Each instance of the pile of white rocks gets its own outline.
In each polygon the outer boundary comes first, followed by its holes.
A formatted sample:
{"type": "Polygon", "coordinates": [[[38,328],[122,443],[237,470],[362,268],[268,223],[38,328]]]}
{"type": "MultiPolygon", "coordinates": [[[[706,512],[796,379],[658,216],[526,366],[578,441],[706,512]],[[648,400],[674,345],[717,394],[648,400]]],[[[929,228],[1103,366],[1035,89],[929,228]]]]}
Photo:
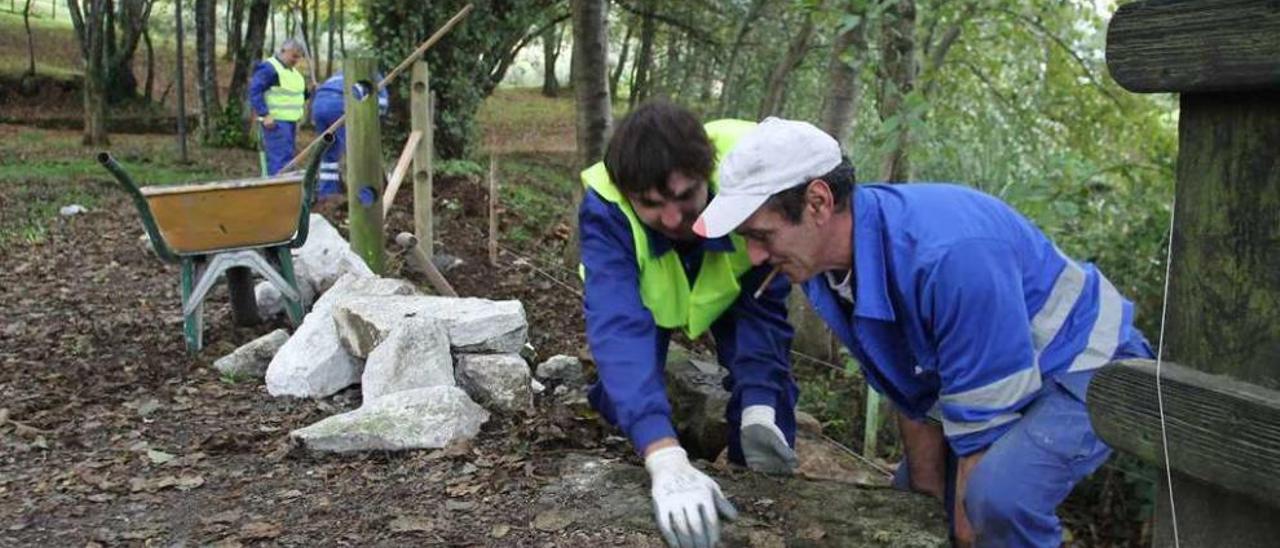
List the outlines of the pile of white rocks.
{"type": "MultiPolygon", "coordinates": [[[[265,374],[267,389],[274,397],[325,398],[357,383],[362,387],[362,406],[290,433],[313,450],[342,452],[446,447],[451,442],[475,437],[491,412],[516,413],[532,406],[534,382],[528,365],[519,353],[528,339],[524,306],[518,301],[492,301],[483,299],[423,296],[407,281],[376,277],[323,218],[313,214],[308,242],[294,254],[299,284],[319,296],[299,327],[286,340],[279,331],[248,344],[214,364],[229,374],[232,358],[239,357],[238,363],[253,363],[271,355],[265,374]]],[[[272,287],[263,284],[257,288],[260,308],[272,313],[272,287]]],[[[237,365],[239,373],[260,374],[251,366],[237,365]]]]}

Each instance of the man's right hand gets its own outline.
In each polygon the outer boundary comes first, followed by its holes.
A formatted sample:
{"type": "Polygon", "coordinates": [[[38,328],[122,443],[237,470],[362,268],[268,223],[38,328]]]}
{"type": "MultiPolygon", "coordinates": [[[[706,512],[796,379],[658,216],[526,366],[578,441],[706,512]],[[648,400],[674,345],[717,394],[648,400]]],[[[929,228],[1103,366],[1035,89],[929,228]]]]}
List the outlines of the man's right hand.
{"type": "Polygon", "coordinates": [[[274,119],[271,115],[265,115],[267,116],[261,117],[261,121],[264,127],[268,129],[275,129],[276,125],[276,121],[274,119]]]}
{"type": "Polygon", "coordinates": [[[651,478],[654,509],[660,530],[668,545],[683,548],[710,548],[716,545],[720,537],[719,514],[730,520],[736,519],[737,511],[722,493],[717,483],[708,476],[691,465],[684,450],[677,446],[659,448],[647,454],[645,464],[651,478]]]}

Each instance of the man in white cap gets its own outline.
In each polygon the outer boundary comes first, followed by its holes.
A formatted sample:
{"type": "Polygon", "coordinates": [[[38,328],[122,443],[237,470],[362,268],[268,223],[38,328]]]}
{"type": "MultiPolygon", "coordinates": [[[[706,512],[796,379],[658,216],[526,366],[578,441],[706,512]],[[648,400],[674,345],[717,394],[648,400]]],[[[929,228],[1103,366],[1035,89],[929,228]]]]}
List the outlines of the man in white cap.
{"type": "Polygon", "coordinates": [[[1076,483],[1103,463],[1111,451],[1093,432],[1084,404],[1088,382],[1096,370],[1113,359],[1152,356],[1145,338],[1132,324],[1133,307],[1093,264],[1068,259],[1034,224],[996,198],[962,186],[944,184],[854,185],[854,172],[834,139],[809,123],[769,118],[744,137],[719,165],[720,190],[693,228],[706,238],[735,231],[745,238],[753,264],[769,263],[803,286],[809,301],[859,362],[869,385],[889,398],[898,411],[906,458],[894,482],[945,500],[957,544],[988,546],[1059,546],[1062,528],[1054,511],[1076,483]]]}

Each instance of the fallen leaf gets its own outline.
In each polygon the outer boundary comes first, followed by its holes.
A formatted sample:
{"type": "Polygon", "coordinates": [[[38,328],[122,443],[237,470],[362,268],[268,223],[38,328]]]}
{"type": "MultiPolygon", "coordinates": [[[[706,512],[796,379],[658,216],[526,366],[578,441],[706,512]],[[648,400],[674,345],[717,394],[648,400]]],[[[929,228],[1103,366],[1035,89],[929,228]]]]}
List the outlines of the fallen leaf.
{"type": "Polygon", "coordinates": [[[180,490],[185,491],[199,487],[205,484],[205,479],[199,475],[185,475],[180,477],[179,477],[175,485],[180,490]]]}
{"type": "Polygon", "coordinates": [[[241,518],[243,513],[239,510],[227,510],[202,519],[201,521],[206,524],[227,523],[233,523],[239,521],[241,518]]]}
{"type": "Polygon", "coordinates": [[[534,519],[533,525],[536,529],[547,532],[557,532],[564,529],[573,523],[573,518],[566,513],[556,510],[550,510],[538,514],[534,519]]]}
{"type": "Polygon", "coordinates": [[[240,539],[245,540],[249,540],[272,539],[278,537],[282,532],[281,526],[273,523],[259,521],[248,523],[240,529],[240,539]]]}
{"type": "Polygon", "coordinates": [[[503,538],[510,532],[511,528],[510,526],[503,524],[496,524],[491,530],[490,535],[492,538],[499,539],[503,538]]]}
{"type": "Polygon", "coordinates": [[[392,520],[389,526],[391,531],[399,533],[408,532],[426,532],[434,529],[434,525],[430,518],[418,516],[401,516],[392,520]]]}
{"type": "Polygon", "coordinates": [[[152,449],[147,449],[147,456],[152,464],[162,465],[177,458],[175,455],[161,451],[152,449]]]}

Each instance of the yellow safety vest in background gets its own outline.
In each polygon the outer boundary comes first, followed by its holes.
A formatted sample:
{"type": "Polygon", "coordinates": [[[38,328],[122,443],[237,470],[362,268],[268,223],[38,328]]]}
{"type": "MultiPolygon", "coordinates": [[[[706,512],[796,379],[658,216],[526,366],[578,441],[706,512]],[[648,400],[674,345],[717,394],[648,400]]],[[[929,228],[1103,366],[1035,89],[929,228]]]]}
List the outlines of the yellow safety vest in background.
{"type": "Polygon", "coordinates": [[[306,87],[305,80],[301,73],[295,69],[284,66],[274,55],[266,60],[276,70],[278,77],[279,84],[267,90],[265,98],[269,113],[276,121],[296,122],[302,119],[305,102],[305,93],[306,87]]]}
{"type": "MultiPolygon", "coordinates": [[[[708,330],[717,318],[730,307],[741,291],[738,278],[752,267],[744,240],[736,234],[730,236],[735,249],[730,252],[709,251],[704,254],[700,269],[691,288],[680,259],[674,249],[652,258],[645,229],[626,198],[609,178],[602,161],[583,171],[581,177],[585,186],[594,190],[607,201],[618,206],[628,219],[635,244],[640,283],[640,292],[643,303],[651,312],[657,325],[667,329],[684,328],[690,338],[696,338],[708,330]]],[[[740,137],[757,125],[753,122],[738,120],[718,120],[703,125],[716,151],[717,159],[724,157],[740,137]]],[[[719,186],[714,171],[709,184],[714,192],[719,186]]],[[[590,273],[582,272],[584,277],[590,273]]]]}

